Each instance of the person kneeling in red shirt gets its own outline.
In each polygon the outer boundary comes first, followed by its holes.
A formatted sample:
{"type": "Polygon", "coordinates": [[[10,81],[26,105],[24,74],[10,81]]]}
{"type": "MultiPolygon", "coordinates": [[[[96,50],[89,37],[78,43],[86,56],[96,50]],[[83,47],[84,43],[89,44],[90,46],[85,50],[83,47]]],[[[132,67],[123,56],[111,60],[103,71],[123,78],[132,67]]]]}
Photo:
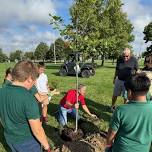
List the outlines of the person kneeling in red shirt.
{"type": "MultiPolygon", "coordinates": [[[[86,91],[86,86],[82,84],[80,84],[78,88],[78,103],[76,103],[76,96],[77,91],[73,89],[69,90],[63,98],[61,99],[59,109],[59,113],[58,120],[60,124],[60,125],[64,126],[67,125],[67,114],[69,114],[73,117],[75,118],[76,116],[76,109],[80,108],[79,107],[79,103],[81,103],[82,107],[86,113],[87,113],[92,117],[96,118],[97,116],[94,114],[90,113],[90,112],[87,106],[84,98],[86,91]]],[[[79,115],[78,117],[78,121],[80,119],[79,115]]]]}

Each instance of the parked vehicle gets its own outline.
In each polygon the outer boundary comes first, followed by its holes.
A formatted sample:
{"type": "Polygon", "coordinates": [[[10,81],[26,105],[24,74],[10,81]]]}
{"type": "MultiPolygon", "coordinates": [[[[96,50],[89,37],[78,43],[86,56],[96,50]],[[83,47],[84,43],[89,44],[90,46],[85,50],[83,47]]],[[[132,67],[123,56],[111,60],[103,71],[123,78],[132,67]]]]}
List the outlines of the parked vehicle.
{"type": "Polygon", "coordinates": [[[95,74],[95,65],[91,63],[88,63],[82,62],[82,58],[80,53],[78,52],[74,52],[76,53],[70,53],[65,61],[63,65],[62,64],[59,71],[59,75],[62,76],[72,75],[76,75],[75,66],[76,66],[76,62],[80,63],[79,64],[80,70],[79,75],[83,77],[84,78],[89,78],[90,76],[94,76],[95,74]]]}

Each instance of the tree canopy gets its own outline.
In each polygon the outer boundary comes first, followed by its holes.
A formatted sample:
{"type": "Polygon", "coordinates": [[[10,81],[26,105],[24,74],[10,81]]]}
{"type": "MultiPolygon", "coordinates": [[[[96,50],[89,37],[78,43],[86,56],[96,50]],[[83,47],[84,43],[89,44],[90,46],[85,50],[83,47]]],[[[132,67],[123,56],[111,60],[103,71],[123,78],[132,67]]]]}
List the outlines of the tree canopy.
{"type": "Polygon", "coordinates": [[[17,59],[18,60],[22,60],[22,58],[23,52],[21,50],[17,50],[15,51],[10,53],[10,57],[9,57],[12,62],[13,60],[13,62],[17,59]]]}
{"type": "Polygon", "coordinates": [[[151,42],[149,43],[151,43],[150,46],[147,47],[147,51],[143,53],[144,56],[150,53],[152,53],[152,22],[151,22],[144,28],[144,32],[143,32],[145,36],[144,37],[145,43],[151,42]]]}
{"type": "Polygon", "coordinates": [[[47,51],[48,53],[49,48],[47,44],[43,42],[39,42],[41,43],[36,47],[36,49],[34,53],[35,58],[40,60],[44,60],[46,56],[47,51]]]}
{"type": "Polygon", "coordinates": [[[7,55],[3,53],[2,49],[0,47],[0,61],[1,63],[7,61],[8,59],[7,55]]]}
{"type": "Polygon", "coordinates": [[[64,25],[64,23],[61,17],[53,16],[49,15],[51,16],[51,23],[55,28],[59,30],[61,35],[70,42],[70,45],[74,52],[75,51],[79,51],[83,53],[86,58],[88,57],[92,57],[93,58],[97,56],[102,55],[104,59],[105,54],[116,56],[123,48],[127,46],[128,47],[130,42],[134,41],[134,36],[132,35],[133,27],[129,20],[127,18],[127,14],[122,11],[122,4],[121,0],[74,0],[74,2],[70,9],[71,21],[68,25],[64,25]]]}

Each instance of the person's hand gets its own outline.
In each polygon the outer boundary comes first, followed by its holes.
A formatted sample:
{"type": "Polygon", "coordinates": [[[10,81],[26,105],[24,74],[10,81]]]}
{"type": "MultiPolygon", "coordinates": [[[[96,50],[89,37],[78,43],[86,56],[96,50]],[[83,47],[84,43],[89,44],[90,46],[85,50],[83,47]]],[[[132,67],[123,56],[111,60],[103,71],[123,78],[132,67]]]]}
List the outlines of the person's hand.
{"type": "Polygon", "coordinates": [[[76,109],[80,108],[79,107],[79,103],[76,103],[75,106],[76,109]]]}
{"type": "Polygon", "coordinates": [[[98,117],[94,114],[91,114],[91,117],[96,118],[98,117]]]}
{"type": "Polygon", "coordinates": [[[113,79],[113,84],[115,84],[115,82],[116,78],[113,79]]]}
{"type": "Polygon", "coordinates": [[[49,147],[46,151],[45,149],[45,152],[51,152],[51,149],[49,147]]]}

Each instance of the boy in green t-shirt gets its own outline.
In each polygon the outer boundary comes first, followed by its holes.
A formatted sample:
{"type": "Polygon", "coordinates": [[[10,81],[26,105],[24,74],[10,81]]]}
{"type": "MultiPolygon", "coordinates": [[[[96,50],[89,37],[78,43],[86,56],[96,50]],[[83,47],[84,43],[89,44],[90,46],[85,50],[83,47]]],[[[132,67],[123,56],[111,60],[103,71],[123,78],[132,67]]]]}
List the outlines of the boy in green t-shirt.
{"type": "Polygon", "coordinates": [[[134,76],[128,80],[127,79],[126,88],[128,93],[128,97],[129,101],[127,104],[119,106],[115,111],[113,114],[109,128],[107,138],[107,142],[106,151],[119,152],[149,152],[152,139],[152,104],[151,102],[147,102],[146,97],[146,95],[149,90],[150,84],[151,84],[150,79],[144,74],[146,73],[139,73],[134,76]]]}
{"type": "Polygon", "coordinates": [[[4,135],[7,143],[13,152],[41,152],[41,148],[40,144],[47,152],[50,152],[50,150],[46,135],[45,134],[44,130],[40,121],[40,115],[38,105],[36,100],[32,94],[29,91],[32,87],[38,75],[36,66],[31,62],[29,61],[21,61],[16,64],[12,71],[12,75],[13,81],[12,85],[7,85],[4,87],[0,89],[0,121],[4,129],[4,135]]]}

